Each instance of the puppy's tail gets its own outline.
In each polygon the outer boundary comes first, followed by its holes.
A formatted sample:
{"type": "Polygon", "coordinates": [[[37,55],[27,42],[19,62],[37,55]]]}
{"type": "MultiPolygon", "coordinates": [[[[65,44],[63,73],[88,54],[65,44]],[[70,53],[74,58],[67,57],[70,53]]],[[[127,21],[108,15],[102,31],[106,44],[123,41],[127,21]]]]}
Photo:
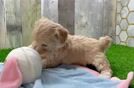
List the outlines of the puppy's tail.
{"type": "Polygon", "coordinates": [[[108,36],[103,36],[105,37],[100,37],[99,41],[100,45],[100,47],[103,51],[104,50],[110,46],[112,39],[108,36]]]}

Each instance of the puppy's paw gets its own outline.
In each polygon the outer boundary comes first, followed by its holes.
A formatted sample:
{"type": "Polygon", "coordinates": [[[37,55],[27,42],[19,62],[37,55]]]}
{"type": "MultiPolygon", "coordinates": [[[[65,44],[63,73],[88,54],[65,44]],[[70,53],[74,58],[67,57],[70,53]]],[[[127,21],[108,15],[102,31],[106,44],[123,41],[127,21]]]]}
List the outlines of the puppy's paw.
{"type": "Polygon", "coordinates": [[[100,74],[99,77],[109,79],[111,78],[111,73],[109,72],[104,72],[100,74]]]}
{"type": "Polygon", "coordinates": [[[111,77],[107,75],[100,74],[99,77],[101,78],[110,79],[111,77]]]}

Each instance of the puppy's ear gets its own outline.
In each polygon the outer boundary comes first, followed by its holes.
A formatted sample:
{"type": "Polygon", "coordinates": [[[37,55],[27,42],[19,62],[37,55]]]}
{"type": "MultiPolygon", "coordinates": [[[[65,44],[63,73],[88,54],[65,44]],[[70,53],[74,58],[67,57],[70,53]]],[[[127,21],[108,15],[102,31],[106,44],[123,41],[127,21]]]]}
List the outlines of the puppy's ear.
{"type": "Polygon", "coordinates": [[[68,34],[68,33],[67,29],[59,29],[58,32],[59,32],[59,36],[58,35],[54,35],[58,37],[56,38],[60,37],[59,38],[61,43],[63,43],[66,41],[68,34]]]}
{"type": "Polygon", "coordinates": [[[61,41],[62,43],[66,41],[68,34],[68,33],[67,29],[61,30],[63,29],[59,30],[59,32],[61,36],[61,41]]]}

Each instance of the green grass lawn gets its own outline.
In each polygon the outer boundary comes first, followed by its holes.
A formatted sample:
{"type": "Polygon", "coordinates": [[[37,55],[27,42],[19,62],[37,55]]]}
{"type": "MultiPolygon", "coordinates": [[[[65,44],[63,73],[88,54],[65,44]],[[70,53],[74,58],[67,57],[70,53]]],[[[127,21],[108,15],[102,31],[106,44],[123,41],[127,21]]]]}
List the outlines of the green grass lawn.
{"type": "MultiPolygon", "coordinates": [[[[127,73],[131,71],[134,71],[134,48],[125,46],[118,45],[114,45],[114,44],[108,49],[107,56],[108,58],[111,64],[111,65],[113,72],[113,76],[116,76],[122,79],[125,79],[127,77],[127,73]]],[[[130,88],[134,88],[134,80],[133,83],[130,88]]]]}
{"type": "Polygon", "coordinates": [[[12,49],[4,49],[0,50],[0,62],[4,62],[5,58],[7,55],[11,50],[12,49]]]}
{"type": "MultiPolygon", "coordinates": [[[[111,64],[111,65],[113,72],[113,76],[116,76],[122,79],[125,79],[127,77],[127,73],[131,71],[134,71],[134,48],[125,46],[117,45],[113,44],[108,50],[107,55],[108,58],[111,64]]],[[[3,62],[6,56],[11,50],[12,49],[3,49],[5,50],[0,50],[0,59],[1,57],[0,61],[1,61],[3,62]]],[[[134,81],[133,83],[130,88],[134,88],[134,81]]]]}

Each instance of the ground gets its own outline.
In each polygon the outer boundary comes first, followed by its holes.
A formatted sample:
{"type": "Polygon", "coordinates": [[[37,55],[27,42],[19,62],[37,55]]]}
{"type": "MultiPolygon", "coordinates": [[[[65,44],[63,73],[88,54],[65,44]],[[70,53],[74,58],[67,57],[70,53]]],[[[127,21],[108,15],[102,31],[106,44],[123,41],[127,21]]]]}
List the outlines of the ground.
{"type": "MultiPolygon", "coordinates": [[[[134,48],[125,46],[112,44],[112,46],[108,49],[106,54],[110,62],[113,72],[113,76],[116,76],[122,79],[125,79],[127,77],[127,73],[131,71],[134,71],[134,48]]],[[[2,49],[4,50],[0,50],[0,59],[1,57],[0,61],[2,62],[4,61],[6,56],[11,50],[12,49],[2,49]]],[[[130,88],[134,88],[134,81],[133,83],[130,87],[130,88]]]]}

